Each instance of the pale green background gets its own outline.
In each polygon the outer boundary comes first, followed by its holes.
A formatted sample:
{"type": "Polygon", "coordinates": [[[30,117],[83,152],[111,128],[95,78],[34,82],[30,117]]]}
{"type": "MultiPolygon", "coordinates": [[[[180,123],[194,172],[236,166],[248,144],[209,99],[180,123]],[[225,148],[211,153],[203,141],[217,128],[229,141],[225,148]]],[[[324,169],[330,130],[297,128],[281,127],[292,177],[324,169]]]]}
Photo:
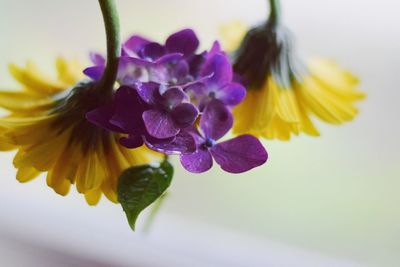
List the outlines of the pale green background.
{"type": "MultiPolygon", "coordinates": [[[[400,266],[400,169],[399,114],[400,29],[399,2],[394,0],[369,1],[353,0],[287,0],[284,1],[285,21],[295,33],[303,55],[309,55],[333,57],[345,67],[354,71],[362,80],[361,88],[368,94],[367,100],[359,105],[361,112],[355,121],[340,128],[317,123],[322,133],[322,138],[297,137],[290,142],[264,141],[270,155],[269,163],[262,167],[242,175],[227,175],[216,167],[209,173],[196,175],[184,172],[176,160],[177,171],[170,193],[153,227],[159,232],[167,231],[163,219],[173,215],[186,227],[195,222],[279,243],[283,243],[360,263],[364,266],[400,266]]],[[[104,35],[97,1],[11,0],[0,0],[0,87],[14,86],[7,72],[7,63],[12,62],[23,64],[26,59],[32,59],[49,71],[53,60],[56,55],[72,56],[87,62],[87,52],[91,50],[104,51],[104,35]]],[[[173,31],[190,26],[197,30],[206,49],[217,36],[219,24],[235,18],[251,23],[261,21],[265,12],[265,0],[206,0],[200,1],[168,0],[128,1],[119,0],[123,37],[137,31],[160,40],[173,31]]],[[[10,155],[2,154],[0,160],[1,171],[0,192],[1,207],[0,221],[14,223],[14,214],[24,214],[21,208],[40,210],[44,225],[48,220],[57,225],[57,218],[48,219],[45,210],[76,211],[76,226],[82,220],[108,220],[110,215],[126,235],[130,234],[120,207],[103,200],[97,208],[86,207],[82,197],[74,193],[65,198],[60,197],[47,188],[43,177],[22,186],[15,181],[10,155]]],[[[170,235],[180,238],[179,231],[170,235]]]]}

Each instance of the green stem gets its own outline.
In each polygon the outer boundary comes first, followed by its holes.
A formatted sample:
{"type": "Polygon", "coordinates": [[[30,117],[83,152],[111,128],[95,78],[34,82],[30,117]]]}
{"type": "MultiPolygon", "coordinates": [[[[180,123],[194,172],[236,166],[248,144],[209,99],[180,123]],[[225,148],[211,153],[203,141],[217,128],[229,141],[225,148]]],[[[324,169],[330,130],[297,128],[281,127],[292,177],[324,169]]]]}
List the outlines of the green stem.
{"type": "Polygon", "coordinates": [[[121,51],[120,31],[119,18],[114,0],[98,0],[100,5],[103,17],[105,27],[107,42],[107,60],[105,70],[101,79],[101,82],[104,89],[109,92],[113,89],[117,76],[118,68],[118,58],[120,57],[121,51]]]}
{"type": "Polygon", "coordinates": [[[280,1],[278,0],[269,0],[270,9],[269,20],[271,22],[275,24],[279,23],[281,18],[281,8],[280,1]]]}

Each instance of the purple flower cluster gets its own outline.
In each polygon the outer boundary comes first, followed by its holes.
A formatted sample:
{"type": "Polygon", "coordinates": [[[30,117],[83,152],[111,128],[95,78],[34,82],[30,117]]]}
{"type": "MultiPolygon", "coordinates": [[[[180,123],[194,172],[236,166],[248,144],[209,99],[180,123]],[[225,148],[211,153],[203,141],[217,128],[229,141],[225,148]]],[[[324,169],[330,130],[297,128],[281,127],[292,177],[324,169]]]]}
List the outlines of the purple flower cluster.
{"type": "MultiPolygon", "coordinates": [[[[218,142],[232,127],[233,121],[231,109],[242,101],[246,92],[241,84],[234,82],[233,71],[229,59],[216,41],[210,51],[196,54],[200,42],[194,32],[189,28],[170,35],[164,45],[157,43],[136,35],[129,38],[123,45],[117,78],[120,87],[116,92],[112,103],[87,113],[87,119],[93,123],[108,130],[125,134],[120,143],[129,148],[137,148],[144,144],[151,149],[166,154],[179,154],[182,165],[190,172],[199,173],[207,171],[212,167],[213,159],[226,171],[233,173],[245,172],[266,162],[268,155],[258,139],[250,135],[242,135],[226,141],[218,142]]],[[[95,66],[85,69],[84,74],[95,80],[100,79],[105,67],[105,58],[98,54],[91,54],[91,58],[95,66]]]]}

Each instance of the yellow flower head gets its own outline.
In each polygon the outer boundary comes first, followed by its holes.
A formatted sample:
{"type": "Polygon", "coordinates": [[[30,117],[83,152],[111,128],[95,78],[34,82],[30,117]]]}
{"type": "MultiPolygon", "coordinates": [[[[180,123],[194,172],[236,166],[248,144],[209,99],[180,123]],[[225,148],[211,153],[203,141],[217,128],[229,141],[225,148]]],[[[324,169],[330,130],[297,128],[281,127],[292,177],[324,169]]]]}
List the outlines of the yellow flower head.
{"type": "Polygon", "coordinates": [[[110,95],[100,93],[94,83],[82,82],[74,86],[81,78],[79,63],[58,58],[56,62],[58,77],[53,81],[39,73],[35,65],[29,62],[24,69],[10,64],[10,71],[13,77],[22,85],[22,89],[18,91],[0,91],[0,106],[9,111],[9,115],[0,119],[0,150],[18,150],[13,162],[17,170],[17,179],[21,182],[27,182],[35,178],[42,172],[47,172],[47,184],[59,194],[64,195],[68,194],[71,184],[75,184],[78,192],[84,194],[86,201],[91,205],[97,204],[103,194],[110,200],[114,202],[118,201],[116,190],[117,180],[122,171],[130,166],[147,163],[149,159],[146,149],[128,150],[118,143],[119,136],[97,127],[86,121],[85,113],[110,100],[110,95]]]}
{"type": "Polygon", "coordinates": [[[310,117],[313,115],[325,122],[338,125],[351,120],[357,115],[358,109],[354,106],[355,102],[365,97],[364,93],[357,90],[358,79],[349,72],[342,69],[331,60],[317,59],[310,60],[307,64],[302,64],[295,54],[292,39],[287,29],[274,19],[260,26],[256,27],[245,33],[244,27],[235,22],[229,26],[225,25],[222,29],[222,35],[229,44],[228,47],[239,47],[234,53],[234,69],[248,84],[248,91],[245,100],[234,109],[235,118],[234,132],[238,134],[249,133],[262,137],[272,139],[289,140],[292,134],[298,135],[302,132],[317,137],[319,133],[310,117]],[[232,37],[234,31],[239,36],[244,36],[241,45],[228,42],[238,40],[232,37]]]}

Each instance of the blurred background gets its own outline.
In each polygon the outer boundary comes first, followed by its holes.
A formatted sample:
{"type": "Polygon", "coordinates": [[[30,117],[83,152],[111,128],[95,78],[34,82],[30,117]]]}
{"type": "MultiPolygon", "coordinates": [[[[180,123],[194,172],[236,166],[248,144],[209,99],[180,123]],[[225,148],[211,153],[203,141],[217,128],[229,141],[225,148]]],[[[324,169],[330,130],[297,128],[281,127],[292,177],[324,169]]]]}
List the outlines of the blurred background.
{"type": "MultiPolygon", "coordinates": [[[[45,176],[26,184],[19,184],[15,179],[15,170],[12,165],[13,153],[0,153],[0,266],[274,266],[334,266],[400,266],[400,140],[399,113],[400,27],[400,2],[393,0],[301,0],[283,0],[284,21],[296,35],[298,47],[304,57],[319,56],[332,58],[358,75],[362,79],[361,87],[368,95],[367,100],[359,104],[361,112],[355,121],[340,127],[318,124],[322,134],[321,138],[311,138],[304,135],[294,138],[290,142],[264,141],[270,155],[270,161],[262,167],[242,175],[229,175],[216,168],[206,174],[196,175],[184,172],[176,160],[176,174],[168,195],[149,230],[145,232],[146,213],[140,217],[139,230],[134,233],[130,230],[121,207],[103,199],[97,207],[88,207],[83,198],[73,190],[67,197],[60,197],[45,185],[45,176]]],[[[14,0],[0,0],[0,88],[18,88],[8,74],[7,65],[10,61],[23,65],[28,58],[33,60],[52,75],[54,58],[59,55],[76,58],[88,64],[88,51],[105,51],[105,38],[101,15],[96,1],[14,0]]],[[[204,49],[209,47],[218,34],[218,26],[235,18],[251,25],[261,21],[267,11],[266,0],[205,0],[199,1],[167,0],[152,0],[140,1],[117,0],[121,21],[123,37],[138,32],[161,41],[170,33],[185,27],[192,27],[198,32],[204,49]]]]}

